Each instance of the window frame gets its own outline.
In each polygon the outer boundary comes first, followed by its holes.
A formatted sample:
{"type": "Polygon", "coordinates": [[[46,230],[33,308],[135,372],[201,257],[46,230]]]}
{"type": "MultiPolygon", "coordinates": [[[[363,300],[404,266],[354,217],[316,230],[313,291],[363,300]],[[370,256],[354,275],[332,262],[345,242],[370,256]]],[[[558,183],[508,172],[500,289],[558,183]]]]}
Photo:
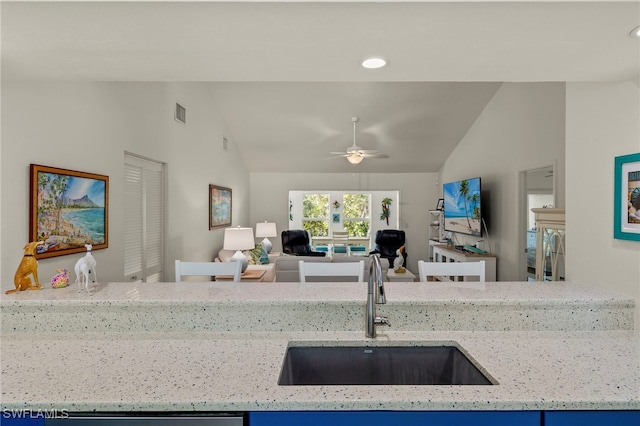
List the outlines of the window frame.
{"type": "MultiPolygon", "coordinates": [[[[358,191],[360,192],[348,191],[350,192],[342,192],[342,220],[343,228],[348,231],[345,225],[346,222],[366,222],[368,231],[366,236],[370,235],[372,227],[371,217],[372,203],[372,194],[369,192],[358,191]],[[345,195],[367,195],[367,210],[368,216],[364,217],[347,217],[344,213],[345,199],[345,195]]],[[[350,237],[361,237],[359,236],[353,235],[349,234],[350,237]]]]}
{"type": "Polygon", "coordinates": [[[301,219],[302,228],[306,230],[305,225],[304,227],[305,222],[324,222],[326,225],[327,235],[313,235],[309,231],[310,237],[327,237],[331,235],[331,224],[330,222],[331,218],[330,193],[326,191],[305,191],[303,198],[301,201],[302,205],[302,211],[303,213],[301,219]],[[326,196],[327,200],[326,209],[327,216],[325,218],[319,217],[308,217],[304,216],[304,208],[305,198],[309,195],[320,195],[326,196]]]}

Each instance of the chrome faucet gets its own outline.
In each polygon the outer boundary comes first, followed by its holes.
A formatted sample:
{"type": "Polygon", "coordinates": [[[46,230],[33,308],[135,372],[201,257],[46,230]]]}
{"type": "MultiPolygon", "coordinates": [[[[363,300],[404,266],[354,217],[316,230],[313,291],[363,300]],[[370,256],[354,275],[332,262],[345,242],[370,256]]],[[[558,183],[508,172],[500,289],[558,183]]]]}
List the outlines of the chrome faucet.
{"type": "Polygon", "coordinates": [[[376,338],[376,325],[383,325],[392,326],[386,317],[377,317],[375,306],[377,304],[386,304],[386,299],[383,280],[381,262],[378,254],[372,254],[369,272],[367,301],[366,314],[367,320],[366,337],[372,338],[376,338]]]}

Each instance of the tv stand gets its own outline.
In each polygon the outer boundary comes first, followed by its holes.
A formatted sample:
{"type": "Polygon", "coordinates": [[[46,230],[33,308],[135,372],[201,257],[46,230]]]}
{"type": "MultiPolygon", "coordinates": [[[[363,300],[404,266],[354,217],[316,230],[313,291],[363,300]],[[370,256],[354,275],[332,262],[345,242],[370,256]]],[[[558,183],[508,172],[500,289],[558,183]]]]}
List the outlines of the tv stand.
{"type": "MultiPolygon", "coordinates": [[[[488,254],[481,254],[471,253],[457,249],[451,246],[442,245],[432,246],[433,252],[433,262],[464,262],[485,261],[485,281],[496,281],[496,255],[487,253],[488,254]]],[[[460,277],[453,277],[453,281],[457,281],[460,277]]],[[[470,278],[464,277],[464,281],[472,279],[470,278]]]]}

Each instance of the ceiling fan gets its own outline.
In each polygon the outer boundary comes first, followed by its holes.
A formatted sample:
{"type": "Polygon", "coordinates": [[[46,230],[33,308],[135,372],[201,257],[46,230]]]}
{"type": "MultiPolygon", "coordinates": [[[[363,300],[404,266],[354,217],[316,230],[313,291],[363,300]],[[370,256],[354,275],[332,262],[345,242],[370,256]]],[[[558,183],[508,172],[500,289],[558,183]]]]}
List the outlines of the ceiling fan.
{"type": "Polygon", "coordinates": [[[360,147],[356,145],[356,124],[360,118],[356,117],[352,117],[353,127],[353,144],[347,148],[346,152],[331,152],[332,155],[336,155],[341,157],[345,157],[351,164],[359,164],[363,159],[368,158],[389,158],[389,155],[383,154],[376,150],[367,150],[360,147]]]}

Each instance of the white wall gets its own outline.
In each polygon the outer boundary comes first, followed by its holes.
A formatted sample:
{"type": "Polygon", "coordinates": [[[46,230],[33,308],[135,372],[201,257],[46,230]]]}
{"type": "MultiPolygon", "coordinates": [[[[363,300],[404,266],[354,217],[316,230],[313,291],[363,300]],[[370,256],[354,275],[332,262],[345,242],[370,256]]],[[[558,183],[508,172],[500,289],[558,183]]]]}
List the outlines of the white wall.
{"type": "MultiPolygon", "coordinates": [[[[266,220],[276,222],[279,233],[288,228],[288,190],[318,190],[316,189],[343,191],[375,191],[398,190],[400,194],[400,228],[406,230],[408,261],[408,268],[413,271],[417,271],[417,261],[428,259],[428,211],[435,209],[438,196],[437,173],[346,173],[342,174],[316,173],[251,173],[251,226],[255,228],[255,223],[266,220]]],[[[272,238],[273,251],[281,251],[282,247],[280,238],[272,238]]],[[[373,204],[372,216],[374,221],[379,220],[380,206],[373,204]]]]}
{"type": "Polygon", "coordinates": [[[640,242],[613,239],[614,156],[640,152],[640,90],[633,83],[567,83],[566,146],[567,194],[566,198],[567,242],[566,268],[571,271],[572,280],[609,289],[633,296],[640,302],[640,242]]]}
{"type": "MultiPolygon", "coordinates": [[[[13,274],[22,256],[22,248],[28,240],[28,212],[29,164],[34,163],[110,176],[109,219],[109,248],[93,252],[100,281],[121,281],[123,276],[123,152],[130,151],[168,164],[168,203],[167,247],[165,273],[168,281],[173,275],[173,260],[177,258],[199,260],[212,259],[222,245],[223,230],[208,231],[208,184],[213,183],[233,188],[233,224],[246,223],[249,217],[249,174],[231,139],[229,151],[222,151],[222,136],[226,131],[207,86],[195,83],[35,83],[3,82],[2,88],[1,207],[1,240],[2,290],[13,288],[13,274]],[[177,123],[172,117],[176,100],[187,108],[187,126],[177,123]]],[[[72,270],[78,254],[39,260],[39,272],[42,284],[46,285],[57,268],[72,270]]]]}
{"type": "MultiPolygon", "coordinates": [[[[516,281],[520,279],[519,262],[519,233],[524,233],[526,224],[521,224],[518,218],[519,194],[519,172],[556,163],[558,207],[564,206],[564,185],[565,90],[564,83],[504,83],[445,163],[441,171],[441,182],[447,182],[480,176],[482,180],[483,214],[488,227],[492,252],[497,255],[497,276],[499,281],[516,281]]],[[[457,239],[462,244],[473,242],[476,238],[458,235],[457,239]]],[[[484,236],[486,249],[488,239],[484,236]]]]}

